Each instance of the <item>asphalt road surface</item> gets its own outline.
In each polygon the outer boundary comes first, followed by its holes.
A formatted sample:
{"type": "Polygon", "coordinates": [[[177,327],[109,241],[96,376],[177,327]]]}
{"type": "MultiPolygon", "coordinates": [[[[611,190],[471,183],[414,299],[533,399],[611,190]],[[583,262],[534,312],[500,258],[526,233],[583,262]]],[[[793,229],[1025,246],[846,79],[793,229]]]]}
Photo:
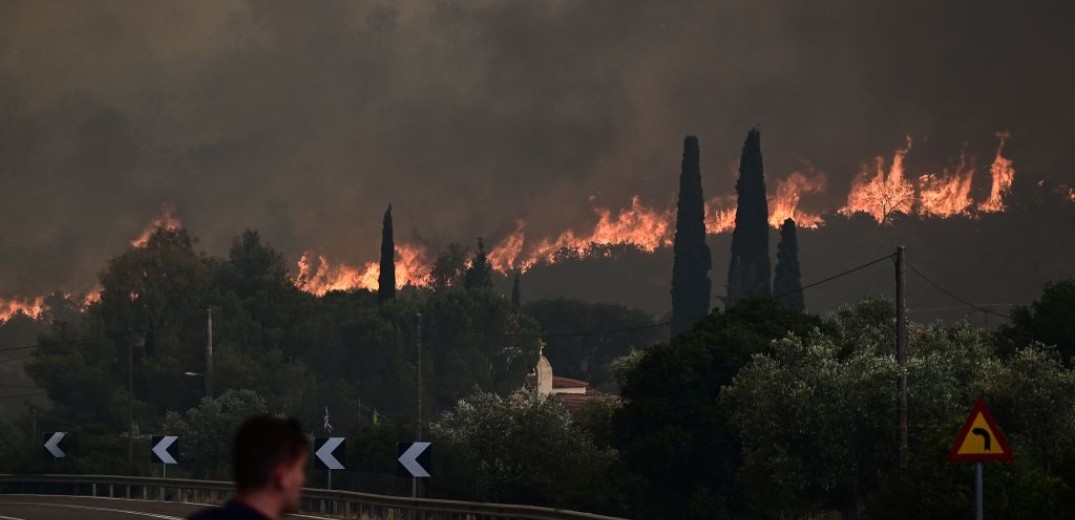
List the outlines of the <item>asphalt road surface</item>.
{"type": "MultiPolygon", "coordinates": [[[[149,518],[164,520],[181,520],[194,512],[207,506],[165,502],[92,497],[31,495],[0,495],[0,520],[67,520],[71,519],[88,520],[142,520],[149,518]]],[[[320,518],[311,516],[298,515],[294,518],[320,518]]]]}

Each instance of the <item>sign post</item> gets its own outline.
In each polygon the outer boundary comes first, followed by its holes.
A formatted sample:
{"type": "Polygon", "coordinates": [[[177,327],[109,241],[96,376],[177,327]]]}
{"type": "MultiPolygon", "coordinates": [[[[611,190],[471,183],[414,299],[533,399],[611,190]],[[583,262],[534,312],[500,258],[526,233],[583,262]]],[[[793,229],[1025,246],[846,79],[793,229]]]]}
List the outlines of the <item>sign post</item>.
{"type": "Polygon", "coordinates": [[[983,520],[984,513],[983,472],[983,462],[1002,461],[1013,461],[1014,455],[1003,433],[986,407],[984,402],[980,397],[967,418],[948,455],[948,460],[955,462],[975,462],[975,482],[976,520],[983,520]]]}
{"type": "MultiPolygon", "coordinates": [[[[428,470],[431,466],[430,460],[431,456],[431,443],[419,441],[411,443],[398,443],[397,447],[398,459],[398,468],[400,476],[410,477],[412,481],[412,498],[417,498],[418,480],[422,478],[427,478],[431,476],[428,470]]],[[[408,517],[413,520],[415,516],[415,510],[410,510],[408,517]]]]}
{"type": "Polygon", "coordinates": [[[346,437],[321,437],[315,439],[314,450],[315,448],[315,461],[321,467],[327,470],[327,487],[332,490],[332,470],[342,470],[346,468],[340,461],[340,459],[346,459],[346,437]]]}
{"type": "MultiPolygon", "coordinates": [[[[179,452],[178,436],[152,436],[151,451],[154,459],[162,464],[162,478],[167,478],[167,466],[173,464],[178,464],[176,457],[179,452]]],[[[165,489],[163,485],[160,489],[160,495],[162,502],[165,498],[165,489]]]]}

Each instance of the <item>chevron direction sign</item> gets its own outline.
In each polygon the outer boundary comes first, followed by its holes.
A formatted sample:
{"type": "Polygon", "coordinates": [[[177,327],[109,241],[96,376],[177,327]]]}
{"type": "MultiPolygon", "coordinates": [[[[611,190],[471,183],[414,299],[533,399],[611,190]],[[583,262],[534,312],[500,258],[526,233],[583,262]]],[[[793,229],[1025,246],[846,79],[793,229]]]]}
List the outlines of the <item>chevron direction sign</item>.
{"type": "Polygon", "coordinates": [[[176,458],[179,449],[178,436],[153,436],[152,441],[152,454],[155,460],[163,464],[179,464],[176,458]]]}
{"type": "Polygon", "coordinates": [[[428,470],[431,466],[430,462],[431,454],[430,448],[432,443],[426,442],[415,442],[411,443],[399,443],[398,448],[399,456],[398,460],[402,475],[417,478],[428,478],[431,476],[428,470]]]}
{"type": "Polygon", "coordinates": [[[316,438],[314,446],[315,454],[315,461],[321,468],[329,470],[343,470],[345,467],[341,460],[346,458],[346,437],[323,437],[321,438],[316,438]]]}
{"type": "Polygon", "coordinates": [[[43,434],[43,444],[46,454],[47,454],[55,459],[65,458],[66,454],[63,448],[62,442],[66,435],[66,432],[53,432],[43,434]]]}

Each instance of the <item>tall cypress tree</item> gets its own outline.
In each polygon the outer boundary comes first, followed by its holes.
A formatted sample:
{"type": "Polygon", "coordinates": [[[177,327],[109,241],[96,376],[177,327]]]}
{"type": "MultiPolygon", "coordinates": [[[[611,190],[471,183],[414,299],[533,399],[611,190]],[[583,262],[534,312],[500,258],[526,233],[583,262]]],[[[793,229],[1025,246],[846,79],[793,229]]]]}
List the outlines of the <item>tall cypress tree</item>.
{"type": "Polygon", "coordinates": [[[492,267],[489,265],[482,238],[477,238],[477,251],[471,263],[464,276],[464,286],[469,289],[482,288],[492,288],[492,267]]]}
{"type": "Polygon", "coordinates": [[[516,271],[514,275],[512,291],[511,296],[511,300],[512,304],[515,309],[519,309],[521,305],[520,282],[520,272],[516,271]]]}
{"type": "Polygon", "coordinates": [[[378,281],[378,302],[381,303],[394,299],[396,292],[394,243],[392,217],[391,214],[391,206],[390,204],[384,214],[383,220],[382,237],[380,256],[380,269],[378,281]]]}
{"type": "Polygon", "coordinates": [[[790,308],[801,310],[805,309],[804,295],[802,289],[800,267],[798,257],[797,234],[796,225],[793,219],[789,218],[783,222],[780,233],[780,240],[777,247],[777,262],[773,285],[773,291],[781,303],[790,308]]]}
{"type": "Polygon", "coordinates": [[[730,305],[741,299],[751,296],[767,296],[771,294],[768,230],[768,211],[759,132],[756,128],[749,131],[743,147],[739,168],[739,177],[736,185],[738,202],[732,241],[727,287],[727,304],[730,305]]]}
{"type": "Polygon", "coordinates": [[[710,250],[705,241],[705,212],[701,181],[699,144],[696,136],[686,136],[684,142],[677,213],[671,295],[672,299],[672,334],[676,335],[689,329],[696,320],[707,315],[710,309],[711,282],[708,275],[712,263],[710,250]]]}

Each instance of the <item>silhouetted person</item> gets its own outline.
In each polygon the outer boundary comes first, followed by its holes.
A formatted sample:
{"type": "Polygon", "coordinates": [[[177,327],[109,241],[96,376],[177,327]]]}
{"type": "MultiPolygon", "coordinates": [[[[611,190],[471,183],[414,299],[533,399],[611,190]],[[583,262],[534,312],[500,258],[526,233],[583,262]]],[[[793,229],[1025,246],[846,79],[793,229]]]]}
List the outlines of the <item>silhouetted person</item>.
{"type": "Polygon", "coordinates": [[[285,419],[268,416],[256,416],[247,420],[239,429],[234,438],[232,450],[232,462],[236,491],[235,497],[223,507],[204,510],[191,516],[190,520],[276,520],[299,509],[301,490],[305,483],[308,454],[310,447],[299,423],[293,419],[285,419]]]}

